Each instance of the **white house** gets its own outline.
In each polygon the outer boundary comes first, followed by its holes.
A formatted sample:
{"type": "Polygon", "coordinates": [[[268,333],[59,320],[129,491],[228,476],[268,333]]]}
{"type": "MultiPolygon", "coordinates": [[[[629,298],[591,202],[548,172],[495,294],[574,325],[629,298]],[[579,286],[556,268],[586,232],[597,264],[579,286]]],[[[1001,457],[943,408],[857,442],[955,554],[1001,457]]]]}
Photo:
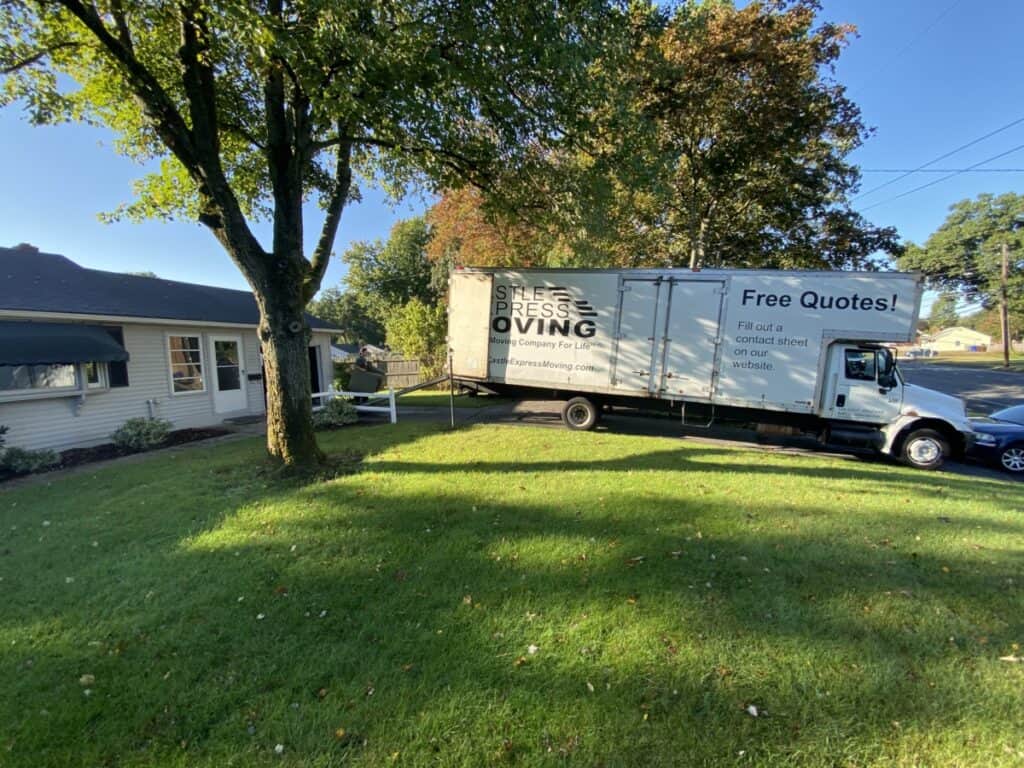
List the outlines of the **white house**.
{"type": "MultiPolygon", "coordinates": [[[[30,449],[49,448],[58,450],[107,442],[111,432],[132,417],[156,416],[170,420],[176,428],[211,426],[230,418],[265,413],[265,403],[260,346],[256,331],[258,312],[252,293],[83,268],[65,257],[22,245],[15,248],[0,248],[0,425],[7,425],[6,445],[30,449]]],[[[308,314],[307,319],[312,330],[309,358],[314,393],[333,381],[329,338],[339,329],[308,314]]]]}
{"type": "Polygon", "coordinates": [[[985,351],[991,344],[991,336],[979,332],[965,327],[955,326],[938,331],[924,339],[921,346],[934,352],[954,352],[985,351]]]}

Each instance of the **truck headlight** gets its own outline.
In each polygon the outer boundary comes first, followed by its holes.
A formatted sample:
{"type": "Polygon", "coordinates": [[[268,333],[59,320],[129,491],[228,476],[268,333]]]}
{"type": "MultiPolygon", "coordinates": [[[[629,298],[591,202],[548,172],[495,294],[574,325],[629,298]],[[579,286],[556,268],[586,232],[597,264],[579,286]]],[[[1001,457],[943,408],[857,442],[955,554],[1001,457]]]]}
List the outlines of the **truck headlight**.
{"type": "Polygon", "coordinates": [[[995,446],[997,442],[996,437],[993,435],[985,433],[976,433],[975,438],[975,444],[983,446],[995,446]]]}

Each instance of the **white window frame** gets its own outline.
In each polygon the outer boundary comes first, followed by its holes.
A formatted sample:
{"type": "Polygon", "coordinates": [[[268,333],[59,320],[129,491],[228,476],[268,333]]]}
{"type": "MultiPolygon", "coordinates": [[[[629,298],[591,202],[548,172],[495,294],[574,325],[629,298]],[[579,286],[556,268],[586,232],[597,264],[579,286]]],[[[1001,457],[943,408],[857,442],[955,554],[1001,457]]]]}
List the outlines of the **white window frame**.
{"type": "Polygon", "coordinates": [[[84,389],[93,391],[98,390],[105,390],[109,388],[109,380],[107,367],[107,363],[103,362],[95,362],[91,363],[96,366],[98,382],[94,383],[88,381],[88,366],[91,364],[87,362],[82,364],[81,369],[81,380],[84,389]]]}
{"type": "Polygon", "coordinates": [[[73,368],[75,380],[74,385],[62,387],[27,388],[17,389],[0,389],[0,402],[64,397],[78,395],[82,392],[84,379],[78,365],[72,364],[53,364],[57,365],[67,365],[73,368]]]}
{"type": "Polygon", "coordinates": [[[207,377],[207,359],[203,349],[205,341],[205,335],[197,331],[193,332],[188,331],[184,332],[178,331],[174,332],[166,331],[165,336],[165,347],[169,389],[172,397],[181,397],[198,395],[207,393],[208,389],[207,377]],[[198,339],[198,346],[195,351],[199,351],[200,378],[203,388],[187,391],[175,391],[173,374],[174,368],[174,363],[171,356],[170,337],[194,337],[198,339]]]}

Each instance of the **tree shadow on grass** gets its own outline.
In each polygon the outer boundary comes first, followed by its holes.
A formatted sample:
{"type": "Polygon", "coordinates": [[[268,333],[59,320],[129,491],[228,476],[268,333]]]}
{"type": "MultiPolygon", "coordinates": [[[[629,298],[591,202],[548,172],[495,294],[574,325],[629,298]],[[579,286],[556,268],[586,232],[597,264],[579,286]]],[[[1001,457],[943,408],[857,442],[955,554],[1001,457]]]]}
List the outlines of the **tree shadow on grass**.
{"type": "MultiPolygon", "coordinates": [[[[693,495],[638,497],[645,487],[629,471],[722,473],[792,474],[792,466],[733,466],[734,451],[690,447],[598,461],[440,463],[371,459],[364,476],[302,487],[253,489],[241,499],[213,492],[231,490],[232,475],[213,473],[209,508],[163,521],[161,533],[138,546],[106,547],[76,572],[83,591],[60,596],[60,571],[44,572],[56,596],[44,616],[28,623],[20,610],[3,620],[7,630],[21,622],[26,645],[0,648],[13,700],[9,757],[24,765],[180,760],[191,764],[270,763],[277,742],[304,765],[384,764],[396,753],[407,764],[475,765],[509,761],[535,765],[559,756],[591,765],[699,765],[734,761],[741,750],[750,763],[896,762],[910,743],[933,757],[973,733],[975,756],[988,765],[1003,759],[990,732],[1024,715],[1019,695],[998,680],[997,652],[1024,634],[1022,601],[1019,552],[963,547],[954,553],[931,545],[928,538],[1020,533],[1021,528],[975,517],[944,520],[894,513],[876,534],[854,516],[845,523],[817,499],[743,504],[693,495]],[[619,472],[623,486],[595,495],[538,497],[520,489],[520,478],[554,473],[619,472]],[[434,483],[410,488],[400,478],[455,470],[481,477],[481,492],[434,483]],[[484,491],[485,475],[506,478],[508,492],[497,499],[484,491]],[[85,701],[78,678],[95,675],[94,694],[85,701]]],[[[820,481],[823,493],[847,468],[805,467],[795,472],[820,481]]],[[[893,490],[904,484],[881,469],[856,476],[893,490]]],[[[968,490],[944,478],[943,510],[968,490]]],[[[371,457],[394,445],[367,447],[371,457]]]]}
{"type": "MultiPolygon", "coordinates": [[[[600,460],[468,462],[406,461],[427,430],[365,432],[365,475],[309,485],[262,483],[244,446],[156,464],[129,478],[96,476],[108,509],[76,508],[73,497],[88,498],[89,482],[51,490],[54,524],[75,526],[68,550],[19,540],[22,577],[6,575],[13,600],[0,629],[16,643],[0,645],[7,757],[23,765],[183,762],[188,764],[273,763],[276,743],[303,765],[385,764],[397,753],[405,764],[541,763],[560,756],[590,765],[667,765],[731,763],[742,750],[748,763],[894,763],[918,748],[926,761],[999,763],[997,732],[1024,715],[1010,670],[993,659],[1024,634],[1020,554],[1005,537],[1023,532],[1014,522],[953,513],[976,485],[959,479],[927,477],[937,508],[928,517],[853,503],[841,513],[825,502],[849,467],[766,463],[757,455],[692,445],[600,460]],[[813,481],[809,498],[786,500],[770,493],[742,502],[711,495],[724,473],[748,473],[759,481],[796,473],[813,481]],[[534,492],[530,484],[559,472],[566,478],[564,493],[534,492]],[[678,485],[649,492],[648,473],[669,473],[678,485]],[[601,491],[586,487],[592,476],[615,478],[601,491]],[[95,676],[87,698],[80,677],[95,676]]],[[[854,474],[869,503],[918,488],[917,477],[882,467],[854,474]]]]}

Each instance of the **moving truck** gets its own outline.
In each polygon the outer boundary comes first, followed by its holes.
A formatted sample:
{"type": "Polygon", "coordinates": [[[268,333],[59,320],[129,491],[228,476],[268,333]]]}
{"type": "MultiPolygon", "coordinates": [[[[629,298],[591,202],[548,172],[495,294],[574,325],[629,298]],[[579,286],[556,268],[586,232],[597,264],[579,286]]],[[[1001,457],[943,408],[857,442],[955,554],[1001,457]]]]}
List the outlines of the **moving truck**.
{"type": "Polygon", "coordinates": [[[451,274],[449,300],[449,342],[452,377],[461,384],[517,395],[563,399],[562,419],[569,429],[589,430],[599,422],[603,408],[618,405],[657,405],[677,412],[684,425],[707,426],[716,421],[743,422],[767,431],[812,434],[825,443],[874,448],[918,468],[937,468],[947,456],[962,454],[973,435],[962,400],[904,382],[888,343],[913,341],[922,292],[920,276],[910,273],[652,269],[632,270],[458,269],[451,274]]]}

